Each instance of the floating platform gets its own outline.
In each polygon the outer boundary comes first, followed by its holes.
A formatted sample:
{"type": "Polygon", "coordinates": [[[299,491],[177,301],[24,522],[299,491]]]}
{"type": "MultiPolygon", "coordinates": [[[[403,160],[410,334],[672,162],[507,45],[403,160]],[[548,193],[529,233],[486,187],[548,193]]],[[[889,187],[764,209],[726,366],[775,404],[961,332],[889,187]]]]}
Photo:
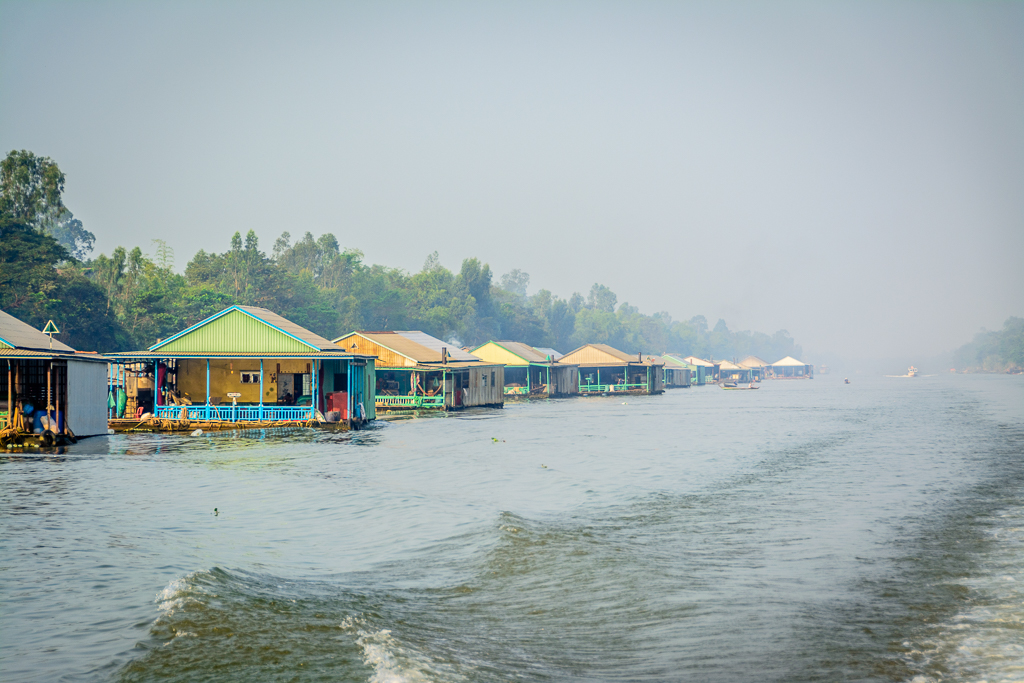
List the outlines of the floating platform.
{"type": "Polygon", "coordinates": [[[205,432],[210,431],[265,429],[289,427],[296,428],[313,428],[340,431],[349,431],[349,426],[344,422],[327,422],[318,420],[296,421],[292,420],[270,421],[232,421],[186,420],[151,417],[144,420],[132,419],[116,419],[108,420],[108,429],[115,433],[158,432],[162,433],[189,432],[200,429],[205,432]]]}

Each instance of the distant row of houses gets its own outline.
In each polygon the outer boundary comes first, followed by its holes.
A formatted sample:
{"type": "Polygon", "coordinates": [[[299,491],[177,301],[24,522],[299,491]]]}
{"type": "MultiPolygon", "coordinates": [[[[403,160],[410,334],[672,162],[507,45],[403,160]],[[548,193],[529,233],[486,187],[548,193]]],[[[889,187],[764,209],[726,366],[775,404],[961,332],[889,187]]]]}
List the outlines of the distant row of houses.
{"type": "Polygon", "coordinates": [[[587,344],[566,354],[513,341],[490,341],[473,349],[459,348],[419,331],[359,331],[328,340],[268,310],[249,306],[232,306],[142,351],[99,355],[78,352],[0,311],[0,359],[7,358],[7,374],[0,388],[0,415],[5,419],[0,441],[16,442],[19,434],[42,433],[41,439],[70,439],[114,430],[212,428],[242,424],[264,425],[314,423],[356,428],[376,418],[378,411],[451,410],[475,406],[501,407],[508,397],[559,397],[618,393],[658,394],[668,388],[723,382],[750,382],[764,379],[813,377],[813,367],[788,357],[771,365],[753,356],[737,363],[671,355],[630,354],[604,344],[587,344]]]}

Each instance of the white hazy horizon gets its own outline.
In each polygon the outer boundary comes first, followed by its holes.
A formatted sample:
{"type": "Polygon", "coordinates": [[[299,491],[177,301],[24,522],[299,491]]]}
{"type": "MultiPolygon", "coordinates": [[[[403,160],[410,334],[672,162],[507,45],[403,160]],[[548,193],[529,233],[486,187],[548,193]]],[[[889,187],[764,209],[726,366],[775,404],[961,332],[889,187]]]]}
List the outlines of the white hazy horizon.
{"type": "Polygon", "coordinates": [[[1024,9],[1021,3],[655,3],[588,2],[489,4],[461,3],[5,2],[0,9],[0,146],[52,157],[67,175],[65,203],[97,238],[95,255],[164,239],[173,245],[179,270],[200,249],[223,252],[234,232],[256,231],[266,252],[281,233],[334,233],[343,246],[363,250],[367,261],[416,271],[435,249],[446,266],[457,270],[463,258],[478,256],[499,276],[517,267],[531,274],[531,293],[543,287],[565,297],[601,282],[644,312],[727,320],[730,329],[788,330],[809,355],[870,359],[938,356],[1024,312],[1024,9]]]}

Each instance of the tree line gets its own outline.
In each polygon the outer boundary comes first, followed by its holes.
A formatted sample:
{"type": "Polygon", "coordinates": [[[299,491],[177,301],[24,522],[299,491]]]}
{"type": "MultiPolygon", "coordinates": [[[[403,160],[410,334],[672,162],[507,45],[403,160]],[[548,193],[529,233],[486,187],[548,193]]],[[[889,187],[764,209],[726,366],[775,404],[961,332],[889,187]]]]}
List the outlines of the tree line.
{"type": "Polygon", "coordinates": [[[95,238],[63,204],[64,176],[53,160],[24,151],[12,151],[0,166],[0,308],[40,329],[51,318],[62,330],[61,339],[75,348],[110,352],[143,349],[233,304],[263,306],[329,339],[354,330],[417,329],[460,346],[472,346],[491,340],[509,339],[566,352],[586,343],[605,343],[631,353],[659,354],[667,351],[703,357],[738,359],[752,353],[770,362],[787,355],[800,357],[802,350],[784,329],[772,334],[730,330],[723,319],[711,328],[703,315],[676,321],[667,313],[643,314],[604,285],[595,283],[585,295],[577,292],[564,299],[545,289],[529,295],[530,276],[518,268],[496,279],[488,264],[468,257],[456,273],[441,265],[437,251],[427,257],[419,273],[365,262],[362,251],[342,247],[333,234],[280,235],[268,252],[262,249],[255,232],[235,233],[223,253],[196,252],[182,273],[175,272],[173,246],[155,239],[149,252],[121,247],[90,258],[95,238]]]}
{"type": "Polygon", "coordinates": [[[1001,330],[991,331],[984,330],[976,335],[974,340],[955,351],[953,355],[954,367],[969,372],[1024,372],[1024,318],[1009,317],[1001,330]]]}

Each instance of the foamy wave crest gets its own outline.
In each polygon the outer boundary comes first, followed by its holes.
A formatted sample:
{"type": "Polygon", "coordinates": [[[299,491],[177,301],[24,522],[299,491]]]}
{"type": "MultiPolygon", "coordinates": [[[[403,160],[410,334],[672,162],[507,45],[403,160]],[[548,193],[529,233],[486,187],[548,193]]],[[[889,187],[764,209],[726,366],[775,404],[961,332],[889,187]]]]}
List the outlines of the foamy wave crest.
{"type": "Polygon", "coordinates": [[[188,592],[194,588],[193,581],[197,573],[193,572],[183,577],[173,580],[161,591],[156,596],[157,608],[166,615],[171,615],[176,610],[184,606],[185,602],[191,599],[188,592]]]}
{"type": "Polygon", "coordinates": [[[453,681],[466,680],[461,676],[431,661],[427,656],[397,642],[390,629],[374,629],[362,617],[347,617],[341,624],[342,629],[355,635],[355,641],[361,650],[364,663],[374,669],[373,675],[368,679],[369,683],[421,683],[438,680],[453,681]]]}

